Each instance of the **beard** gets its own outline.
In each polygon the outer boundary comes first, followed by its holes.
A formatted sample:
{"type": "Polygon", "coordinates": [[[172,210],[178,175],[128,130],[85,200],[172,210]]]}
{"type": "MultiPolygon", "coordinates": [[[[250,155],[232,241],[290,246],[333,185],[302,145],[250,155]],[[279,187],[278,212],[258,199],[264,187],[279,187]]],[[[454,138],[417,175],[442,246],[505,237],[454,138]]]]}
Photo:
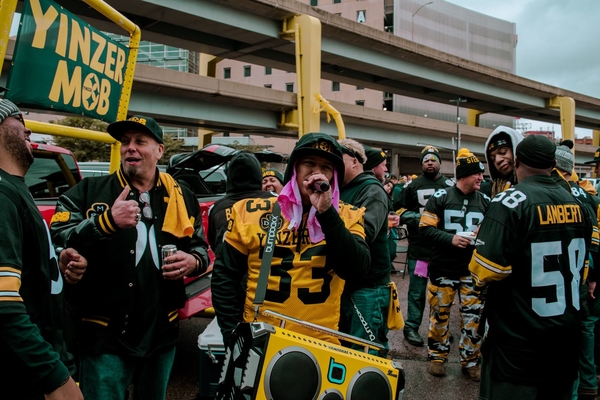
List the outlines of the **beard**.
{"type": "Polygon", "coordinates": [[[438,175],[439,171],[439,167],[437,167],[432,168],[422,168],[423,175],[428,179],[433,179],[438,175]]]}
{"type": "Polygon", "coordinates": [[[435,178],[438,174],[438,172],[436,171],[427,171],[423,172],[423,174],[426,178],[431,180],[431,179],[435,178]]]}
{"type": "Polygon", "coordinates": [[[26,141],[21,136],[17,128],[4,126],[2,130],[5,146],[8,152],[13,156],[15,163],[16,163],[27,171],[33,162],[34,160],[33,155],[28,147],[26,141]]]}
{"type": "Polygon", "coordinates": [[[139,168],[135,166],[125,165],[124,164],[123,168],[125,176],[130,180],[134,178],[140,173],[139,168]]]}

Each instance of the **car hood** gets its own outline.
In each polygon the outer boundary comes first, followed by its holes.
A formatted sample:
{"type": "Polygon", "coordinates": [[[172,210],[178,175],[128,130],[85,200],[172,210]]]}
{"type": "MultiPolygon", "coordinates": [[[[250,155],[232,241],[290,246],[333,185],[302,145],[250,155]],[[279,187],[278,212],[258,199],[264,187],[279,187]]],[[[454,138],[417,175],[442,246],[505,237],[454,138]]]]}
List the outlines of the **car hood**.
{"type": "MultiPolygon", "coordinates": [[[[183,153],[172,156],[168,163],[167,172],[172,174],[183,169],[198,171],[206,170],[216,166],[226,164],[236,154],[243,150],[237,150],[224,145],[214,144],[209,144],[198,150],[191,153],[183,153]]],[[[287,161],[288,155],[274,152],[267,150],[256,152],[253,153],[260,162],[271,162],[282,163],[287,161]]]]}

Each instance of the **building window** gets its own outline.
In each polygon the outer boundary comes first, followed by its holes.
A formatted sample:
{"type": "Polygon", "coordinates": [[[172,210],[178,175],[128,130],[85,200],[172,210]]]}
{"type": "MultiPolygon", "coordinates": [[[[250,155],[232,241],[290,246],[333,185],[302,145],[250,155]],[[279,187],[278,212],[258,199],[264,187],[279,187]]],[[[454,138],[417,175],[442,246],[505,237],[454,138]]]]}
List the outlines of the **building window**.
{"type": "Polygon", "coordinates": [[[231,75],[231,68],[229,67],[227,67],[223,69],[224,79],[230,79],[231,75]]]}
{"type": "Polygon", "coordinates": [[[340,91],[340,82],[338,82],[332,81],[332,91],[335,92],[340,91]]]}
{"type": "Polygon", "coordinates": [[[357,100],[356,99],[355,104],[359,106],[364,106],[365,102],[365,100],[357,100]]]}
{"type": "Polygon", "coordinates": [[[333,3],[336,4],[341,3],[341,0],[334,0],[333,3]]]}
{"type": "Polygon", "coordinates": [[[313,6],[317,6],[318,4],[318,0],[310,0],[310,5],[313,6]]]}
{"type": "Polygon", "coordinates": [[[267,88],[272,88],[272,84],[264,84],[264,87],[267,88]]]}
{"type": "Polygon", "coordinates": [[[358,12],[357,10],[357,15],[356,22],[359,23],[365,23],[366,21],[366,10],[359,10],[358,12]]]}
{"type": "Polygon", "coordinates": [[[364,90],[364,87],[360,86],[356,86],[356,90],[364,90]]]}
{"type": "Polygon", "coordinates": [[[286,91],[290,92],[294,92],[294,83],[286,83],[286,91]]]}
{"type": "Polygon", "coordinates": [[[244,77],[250,77],[251,75],[251,66],[249,65],[245,66],[244,67],[244,77]]]}
{"type": "Polygon", "coordinates": [[[265,75],[271,75],[272,73],[272,68],[270,67],[265,67],[265,75]]]}

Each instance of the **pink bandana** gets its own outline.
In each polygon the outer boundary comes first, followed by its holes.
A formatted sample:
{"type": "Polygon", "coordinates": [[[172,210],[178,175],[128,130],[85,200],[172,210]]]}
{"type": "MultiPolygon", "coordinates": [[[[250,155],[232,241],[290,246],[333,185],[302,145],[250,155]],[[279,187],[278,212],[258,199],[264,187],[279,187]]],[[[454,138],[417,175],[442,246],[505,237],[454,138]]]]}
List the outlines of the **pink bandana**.
{"type": "MultiPolygon", "coordinates": [[[[278,201],[280,205],[282,214],[289,222],[289,229],[298,228],[302,221],[303,209],[300,191],[296,179],[296,173],[295,168],[291,179],[283,188],[278,197],[278,201]]],[[[309,237],[312,243],[317,243],[325,239],[321,227],[316,218],[316,209],[311,206],[307,220],[307,225],[309,233],[309,237]]],[[[332,186],[332,204],[337,212],[339,207],[339,192],[337,175],[337,171],[334,171],[334,183],[332,186]]]]}

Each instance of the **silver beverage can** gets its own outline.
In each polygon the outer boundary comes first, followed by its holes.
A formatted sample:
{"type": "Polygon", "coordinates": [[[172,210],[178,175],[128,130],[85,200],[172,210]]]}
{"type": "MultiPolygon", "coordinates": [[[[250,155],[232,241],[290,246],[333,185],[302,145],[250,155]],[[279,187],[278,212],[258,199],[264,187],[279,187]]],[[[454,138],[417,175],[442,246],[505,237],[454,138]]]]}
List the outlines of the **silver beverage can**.
{"type": "Polygon", "coordinates": [[[162,259],[163,265],[168,264],[169,264],[169,262],[165,262],[165,258],[175,254],[177,253],[177,249],[176,245],[163,245],[161,251],[162,255],[162,259]]]}

